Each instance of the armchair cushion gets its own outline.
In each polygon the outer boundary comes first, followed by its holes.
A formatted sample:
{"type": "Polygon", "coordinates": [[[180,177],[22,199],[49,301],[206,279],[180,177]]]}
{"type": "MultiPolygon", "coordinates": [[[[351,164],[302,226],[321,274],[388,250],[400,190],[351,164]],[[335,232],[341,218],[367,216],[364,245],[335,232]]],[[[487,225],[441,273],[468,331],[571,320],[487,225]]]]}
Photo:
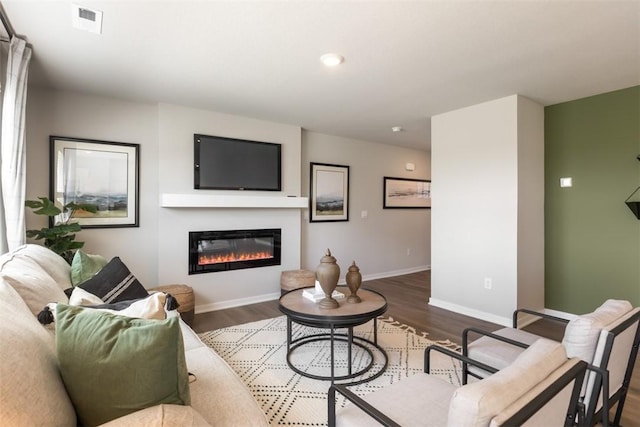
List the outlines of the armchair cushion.
{"type": "MultiPolygon", "coordinates": [[[[523,348],[488,337],[482,337],[468,345],[468,356],[475,360],[500,370],[507,366],[517,358],[524,350],[523,348]]],[[[493,332],[494,334],[520,342],[529,345],[540,339],[541,337],[519,329],[511,328],[504,328],[493,332]]],[[[469,371],[482,377],[489,375],[489,373],[477,367],[469,366],[469,371]]]]}
{"type": "Polygon", "coordinates": [[[568,323],[562,342],[567,352],[568,357],[578,357],[592,364],[596,347],[601,330],[606,326],[633,309],[631,305],[628,301],[610,299],[606,301],[592,313],[579,316],[568,323]]]}
{"type": "MultiPolygon", "coordinates": [[[[577,357],[566,361],[561,369],[556,370],[549,376],[510,405],[495,417],[491,420],[490,427],[496,427],[506,425],[514,425],[510,418],[517,414],[523,407],[537,397],[546,392],[553,383],[559,380],[571,369],[582,362],[577,357]]],[[[558,421],[566,418],[567,412],[567,403],[571,398],[574,387],[575,380],[568,384],[552,399],[545,406],[545,410],[536,412],[528,421],[526,425],[531,426],[546,426],[561,425],[558,421]]]]}
{"type": "Polygon", "coordinates": [[[540,338],[526,350],[506,369],[498,372],[483,380],[458,388],[453,396],[449,409],[448,426],[487,426],[493,417],[534,387],[562,365],[567,359],[566,353],[561,344],[544,338],[540,338]]]}
{"type": "MultiPolygon", "coordinates": [[[[592,365],[605,368],[609,371],[609,390],[610,396],[616,393],[623,385],[625,378],[627,368],[630,362],[630,353],[635,339],[638,332],[638,321],[621,332],[613,341],[613,345],[608,356],[609,358],[608,363],[604,365],[604,359],[606,351],[607,336],[611,333],[611,331],[635,316],[637,318],[640,308],[636,308],[602,329],[594,355],[592,365]]],[[[585,382],[584,399],[584,404],[589,404],[594,397],[591,393],[594,387],[597,376],[595,372],[589,371],[585,382]]],[[[600,408],[602,404],[602,394],[598,393],[598,401],[597,408],[600,408]]]]}
{"type": "MultiPolygon", "coordinates": [[[[449,403],[457,387],[438,377],[424,373],[419,373],[363,397],[366,402],[381,410],[389,417],[402,426],[413,425],[419,425],[425,427],[442,427],[446,425],[449,408],[449,403]]],[[[337,427],[373,425],[371,417],[365,413],[355,405],[348,405],[338,411],[337,427]]]]}

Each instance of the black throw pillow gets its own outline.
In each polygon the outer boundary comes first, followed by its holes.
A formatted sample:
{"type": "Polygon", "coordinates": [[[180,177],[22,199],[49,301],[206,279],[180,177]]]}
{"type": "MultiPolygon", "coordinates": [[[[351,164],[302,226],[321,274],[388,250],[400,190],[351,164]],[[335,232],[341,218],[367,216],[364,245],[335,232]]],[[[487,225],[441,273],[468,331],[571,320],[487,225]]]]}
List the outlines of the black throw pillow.
{"type": "Polygon", "coordinates": [[[149,294],[135,277],[118,257],[114,257],[110,262],[91,278],[79,285],[79,287],[97,296],[107,304],[115,303],[121,301],[138,299],[147,297],[149,294]]]}

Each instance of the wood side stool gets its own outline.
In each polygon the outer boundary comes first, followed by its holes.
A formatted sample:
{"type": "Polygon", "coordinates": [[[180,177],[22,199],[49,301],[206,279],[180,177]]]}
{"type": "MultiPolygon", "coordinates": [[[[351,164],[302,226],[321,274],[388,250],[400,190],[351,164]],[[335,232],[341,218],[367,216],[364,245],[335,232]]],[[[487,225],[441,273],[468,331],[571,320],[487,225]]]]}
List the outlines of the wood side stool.
{"type": "Polygon", "coordinates": [[[149,291],[157,291],[171,294],[177,301],[179,305],[177,310],[180,314],[182,319],[191,327],[194,319],[194,312],[195,302],[193,289],[189,286],[182,284],[171,284],[169,285],[164,285],[149,289],[149,291]]]}
{"type": "Polygon", "coordinates": [[[280,280],[281,294],[297,289],[307,287],[311,287],[315,285],[315,272],[307,270],[291,270],[287,271],[282,271],[280,280]]]}

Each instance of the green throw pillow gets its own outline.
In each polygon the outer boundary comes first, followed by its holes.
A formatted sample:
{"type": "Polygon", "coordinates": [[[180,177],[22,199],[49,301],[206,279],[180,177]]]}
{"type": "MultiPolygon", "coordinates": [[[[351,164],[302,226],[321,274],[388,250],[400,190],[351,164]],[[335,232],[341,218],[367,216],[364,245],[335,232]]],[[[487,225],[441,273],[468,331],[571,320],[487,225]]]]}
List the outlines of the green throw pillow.
{"type": "Polygon", "coordinates": [[[56,309],[56,345],[61,375],[70,398],[83,425],[98,425],[139,410],[160,404],[190,405],[188,372],[186,365],[183,340],[180,329],[178,316],[163,320],[152,320],[131,318],[59,303],[56,309]]]}
{"type": "Polygon", "coordinates": [[[92,277],[105,266],[109,261],[100,255],[88,254],[81,250],[77,250],[73,258],[71,265],[71,282],[73,286],[76,286],[92,277]]]}

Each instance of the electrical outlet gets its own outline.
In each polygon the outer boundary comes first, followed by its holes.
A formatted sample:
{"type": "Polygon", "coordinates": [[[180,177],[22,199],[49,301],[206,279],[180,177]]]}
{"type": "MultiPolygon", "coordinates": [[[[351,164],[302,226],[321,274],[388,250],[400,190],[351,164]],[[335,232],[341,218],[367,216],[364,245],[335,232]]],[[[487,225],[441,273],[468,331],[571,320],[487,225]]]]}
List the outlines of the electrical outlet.
{"type": "Polygon", "coordinates": [[[484,281],[484,288],[488,290],[492,289],[492,279],[490,278],[485,278],[484,281]]]}

